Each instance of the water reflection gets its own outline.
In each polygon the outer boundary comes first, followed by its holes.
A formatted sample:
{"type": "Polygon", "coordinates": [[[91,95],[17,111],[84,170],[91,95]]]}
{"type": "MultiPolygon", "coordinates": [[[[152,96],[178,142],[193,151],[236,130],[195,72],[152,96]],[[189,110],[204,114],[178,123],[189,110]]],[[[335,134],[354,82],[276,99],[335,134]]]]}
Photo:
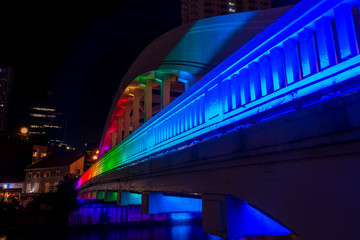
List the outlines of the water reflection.
{"type": "Polygon", "coordinates": [[[68,239],[73,240],[138,240],[142,239],[147,240],[184,240],[188,239],[211,240],[223,239],[218,237],[213,236],[203,233],[201,224],[182,224],[180,225],[148,227],[145,226],[141,228],[125,228],[117,229],[115,228],[98,230],[69,232],[68,239]]]}
{"type": "MultiPolygon", "coordinates": [[[[10,231],[6,231],[4,235],[0,231],[0,240],[55,240],[67,240],[65,239],[74,240],[190,240],[194,239],[199,240],[220,240],[222,238],[206,234],[203,232],[201,222],[194,223],[188,223],[173,225],[159,225],[155,226],[143,225],[135,225],[127,227],[110,227],[99,229],[90,228],[79,230],[56,230],[45,228],[37,230],[27,231],[16,230],[10,231]]],[[[288,235],[269,237],[261,237],[243,238],[238,240],[300,240],[302,239],[293,234],[288,235]]]]}

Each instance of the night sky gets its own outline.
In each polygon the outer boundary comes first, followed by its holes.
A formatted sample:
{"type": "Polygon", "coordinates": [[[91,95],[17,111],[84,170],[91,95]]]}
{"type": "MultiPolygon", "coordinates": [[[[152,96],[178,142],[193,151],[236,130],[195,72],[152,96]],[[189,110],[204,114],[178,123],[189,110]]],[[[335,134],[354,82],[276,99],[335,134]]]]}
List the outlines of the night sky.
{"type": "MultiPolygon", "coordinates": [[[[66,114],[67,121],[66,128],[66,142],[78,148],[86,142],[99,143],[104,124],[111,104],[122,77],[140,52],[150,43],[162,34],[181,24],[180,5],[181,0],[158,0],[154,1],[144,0],[122,0],[121,3],[92,2],[80,3],[50,2],[43,4],[36,2],[29,2],[21,3],[10,1],[2,3],[0,18],[1,33],[0,42],[0,66],[13,66],[15,75],[12,97],[9,125],[11,130],[17,130],[26,123],[26,117],[30,106],[49,102],[48,106],[53,107],[66,114]]],[[[298,0],[273,0],[272,7],[296,3],[298,0]]]]}

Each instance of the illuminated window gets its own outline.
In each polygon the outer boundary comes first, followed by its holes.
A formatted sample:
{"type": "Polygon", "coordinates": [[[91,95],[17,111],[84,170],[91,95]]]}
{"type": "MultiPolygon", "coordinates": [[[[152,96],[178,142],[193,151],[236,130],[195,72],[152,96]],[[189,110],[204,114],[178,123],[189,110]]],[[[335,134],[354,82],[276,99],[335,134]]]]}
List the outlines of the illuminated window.
{"type": "Polygon", "coordinates": [[[41,117],[46,118],[44,117],[52,118],[56,118],[56,115],[51,115],[41,114],[37,114],[33,113],[28,115],[31,115],[29,116],[36,117],[41,117]]]}
{"type": "Polygon", "coordinates": [[[46,111],[50,111],[54,112],[57,110],[49,108],[34,107],[31,109],[35,110],[46,111]]]}
{"type": "Polygon", "coordinates": [[[41,158],[45,157],[47,154],[45,153],[41,153],[41,158]]]}
{"type": "Polygon", "coordinates": [[[235,6],[235,4],[236,3],[232,2],[227,3],[231,6],[235,6]]]}
{"type": "Polygon", "coordinates": [[[229,8],[229,12],[236,12],[234,8],[229,8]]]}
{"type": "Polygon", "coordinates": [[[27,193],[31,193],[31,183],[27,183],[26,190],[27,193]]]}
{"type": "Polygon", "coordinates": [[[35,159],[38,155],[38,152],[37,151],[33,151],[33,155],[32,155],[35,159]]]}
{"type": "Polygon", "coordinates": [[[44,178],[49,178],[50,176],[50,171],[44,171],[44,178]]]}
{"type": "Polygon", "coordinates": [[[40,183],[35,183],[34,190],[34,192],[39,192],[40,187],[40,183]]]}

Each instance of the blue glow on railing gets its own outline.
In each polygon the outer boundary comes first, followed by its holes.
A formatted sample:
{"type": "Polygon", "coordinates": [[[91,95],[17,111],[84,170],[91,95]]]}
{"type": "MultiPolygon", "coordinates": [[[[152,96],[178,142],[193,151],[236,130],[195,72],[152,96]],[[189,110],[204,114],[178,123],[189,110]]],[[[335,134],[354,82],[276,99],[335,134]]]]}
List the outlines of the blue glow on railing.
{"type": "MultiPolygon", "coordinates": [[[[115,169],[145,161],[150,157],[155,156],[191,143],[195,140],[200,141],[209,136],[222,133],[222,128],[235,124],[248,118],[275,108],[279,109],[285,104],[305,97],[355,77],[359,75],[360,63],[352,8],[357,5],[358,1],[322,0],[303,0],[283,16],[213,70],[158,114],[147,122],[104,156],[86,172],[78,182],[78,187],[91,178],[115,169]],[[309,41],[303,41],[300,36],[304,36],[309,41]]],[[[313,101],[318,101],[319,97],[313,101]]]]}

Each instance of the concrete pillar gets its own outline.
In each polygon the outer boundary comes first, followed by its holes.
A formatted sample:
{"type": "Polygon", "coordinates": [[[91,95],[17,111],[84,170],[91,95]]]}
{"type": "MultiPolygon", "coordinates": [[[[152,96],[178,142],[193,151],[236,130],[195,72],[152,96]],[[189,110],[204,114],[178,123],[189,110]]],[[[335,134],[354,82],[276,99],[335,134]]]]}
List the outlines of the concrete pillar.
{"type": "Polygon", "coordinates": [[[191,87],[196,81],[196,76],[190,73],[186,72],[179,71],[178,73],[177,80],[177,81],[181,82],[185,84],[185,91],[189,89],[189,87],[191,87]]]}
{"type": "Polygon", "coordinates": [[[117,191],[117,205],[121,205],[121,191],[117,191]]]}
{"type": "Polygon", "coordinates": [[[135,131],[138,127],[139,129],[139,119],[140,105],[140,101],[141,97],[145,94],[140,89],[136,89],[132,91],[130,91],[130,93],[133,97],[133,112],[132,119],[133,131],[135,131]]]}
{"type": "Polygon", "coordinates": [[[127,100],[129,101],[126,101],[125,106],[124,123],[124,140],[128,135],[129,137],[130,127],[130,114],[132,105],[131,101],[127,100]]]}
{"type": "Polygon", "coordinates": [[[172,73],[156,73],[155,80],[159,81],[160,82],[161,96],[160,101],[160,106],[161,110],[167,106],[170,102],[170,95],[171,81],[176,81],[177,75],[172,73]]]}
{"type": "Polygon", "coordinates": [[[146,81],[146,82],[144,94],[144,109],[145,107],[144,116],[144,122],[148,121],[152,116],[152,85],[153,85],[151,80],[150,80],[146,81]]]}
{"type": "Polygon", "coordinates": [[[245,236],[270,236],[291,234],[292,232],[248,204],[244,201],[232,196],[218,195],[202,195],[202,219],[204,232],[210,234],[222,237],[223,238],[241,238],[245,236]]]}
{"type": "Polygon", "coordinates": [[[118,120],[117,125],[117,144],[119,144],[123,139],[122,140],[123,134],[123,130],[124,116],[119,116],[117,122],[118,120]]]}

